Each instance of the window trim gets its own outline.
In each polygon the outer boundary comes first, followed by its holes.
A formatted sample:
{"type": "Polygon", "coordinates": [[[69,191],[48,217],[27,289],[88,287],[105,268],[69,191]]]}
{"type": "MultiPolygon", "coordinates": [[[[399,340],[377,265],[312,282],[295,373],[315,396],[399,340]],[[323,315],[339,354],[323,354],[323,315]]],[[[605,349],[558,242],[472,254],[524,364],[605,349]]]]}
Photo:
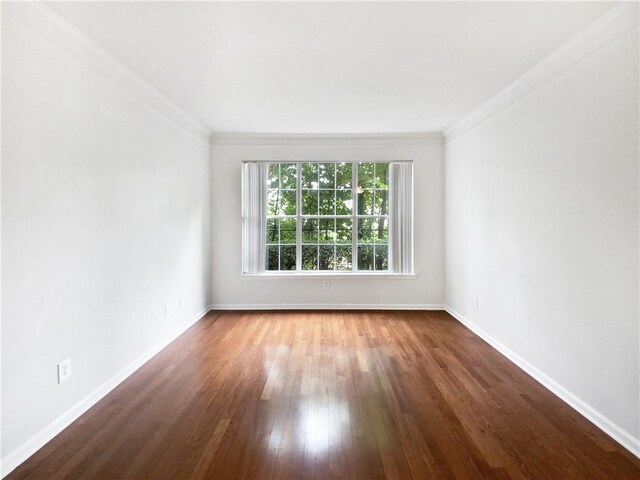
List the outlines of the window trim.
{"type": "Polygon", "coordinates": [[[250,164],[261,165],[262,170],[266,171],[263,165],[276,163],[285,164],[296,164],[296,215],[267,215],[266,190],[266,172],[263,177],[265,185],[260,186],[264,199],[262,206],[262,215],[258,236],[263,238],[259,251],[255,252],[262,261],[257,271],[246,271],[247,263],[247,228],[245,200],[246,196],[244,189],[246,185],[243,179],[243,252],[241,277],[248,279],[305,278],[331,277],[337,279],[356,278],[367,279],[377,279],[412,280],[418,277],[414,271],[413,250],[414,216],[413,199],[414,195],[413,160],[370,159],[352,160],[296,160],[277,159],[244,160],[242,171],[245,175],[245,165],[250,164]],[[385,215],[358,215],[356,187],[357,183],[357,167],[352,169],[353,206],[351,215],[302,215],[302,166],[305,163],[325,164],[330,163],[346,163],[356,166],[361,163],[380,163],[389,164],[389,213],[385,215]],[[302,270],[302,219],[315,218],[352,219],[352,265],[357,265],[357,220],[363,218],[385,218],[389,229],[388,250],[388,270],[302,270]],[[283,271],[266,269],[266,226],[268,218],[289,218],[296,219],[296,270],[283,271]],[[391,195],[391,167],[395,164],[410,164],[409,174],[410,178],[410,209],[402,212],[402,219],[396,219],[395,224],[409,222],[407,233],[410,238],[392,239],[396,233],[392,231],[392,214],[396,198],[402,195],[397,192],[391,195]],[[392,249],[392,242],[401,242],[405,244],[409,243],[410,247],[407,253],[410,260],[405,272],[392,270],[397,264],[394,259],[394,252],[399,250],[397,246],[392,249]]]}

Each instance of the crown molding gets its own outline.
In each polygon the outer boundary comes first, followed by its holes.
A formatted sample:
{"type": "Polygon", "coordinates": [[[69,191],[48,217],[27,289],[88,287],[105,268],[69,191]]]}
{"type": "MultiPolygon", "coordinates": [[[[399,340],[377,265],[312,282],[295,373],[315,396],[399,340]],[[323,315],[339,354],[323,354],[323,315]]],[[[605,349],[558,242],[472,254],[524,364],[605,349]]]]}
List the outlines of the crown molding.
{"type": "Polygon", "coordinates": [[[526,95],[569,69],[596,51],[628,32],[638,27],[638,4],[634,2],[626,2],[618,5],[605,14],[551,53],[525,73],[481,105],[475,110],[445,130],[444,134],[446,142],[450,142],[456,138],[477,126],[526,95]]]}
{"type": "Polygon", "coordinates": [[[267,145],[290,146],[325,146],[329,147],[344,146],[355,146],[362,145],[373,146],[422,145],[444,145],[444,138],[441,133],[433,132],[423,133],[377,134],[263,134],[241,133],[215,133],[211,135],[210,140],[211,145],[250,145],[263,146],[267,145]]]}
{"type": "Polygon", "coordinates": [[[38,33],[50,42],[58,47],[63,49],[91,68],[112,81],[126,91],[136,96],[159,113],[177,124],[207,143],[212,131],[177,106],[157,90],[96,43],[50,8],[40,2],[3,2],[2,9],[4,14],[17,20],[24,25],[38,33]]]}

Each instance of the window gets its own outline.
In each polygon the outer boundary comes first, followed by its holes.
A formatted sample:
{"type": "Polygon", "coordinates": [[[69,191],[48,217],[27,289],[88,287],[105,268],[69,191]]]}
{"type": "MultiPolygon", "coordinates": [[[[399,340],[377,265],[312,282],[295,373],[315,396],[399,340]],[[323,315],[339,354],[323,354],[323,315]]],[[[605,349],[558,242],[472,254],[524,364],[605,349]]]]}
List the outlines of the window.
{"type": "Polygon", "coordinates": [[[412,273],[411,216],[412,212],[411,171],[412,163],[406,162],[245,162],[243,168],[243,224],[244,252],[243,273],[412,273]]]}

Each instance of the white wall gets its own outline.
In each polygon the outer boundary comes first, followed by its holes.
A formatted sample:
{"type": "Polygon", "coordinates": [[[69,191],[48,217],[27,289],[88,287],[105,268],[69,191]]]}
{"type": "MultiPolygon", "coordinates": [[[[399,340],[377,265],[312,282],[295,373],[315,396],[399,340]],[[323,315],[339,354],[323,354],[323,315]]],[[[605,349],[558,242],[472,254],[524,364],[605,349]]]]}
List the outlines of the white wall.
{"type": "Polygon", "coordinates": [[[2,457],[14,460],[37,444],[35,437],[85,398],[205,311],[211,295],[219,306],[314,305],[436,306],[444,303],[445,216],[446,222],[447,305],[633,436],[638,438],[638,363],[638,53],[637,29],[609,44],[447,145],[445,215],[443,146],[429,142],[293,141],[287,144],[219,145],[209,146],[134,95],[71,54],[4,14],[2,22],[2,215],[3,227],[2,250],[2,457]],[[241,279],[240,164],[241,160],[415,160],[415,279],[332,279],[329,290],[321,288],[322,279],[241,279]],[[73,363],[73,377],[62,385],[56,383],[55,364],[69,356],[73,363]],[[212,197],[216,225],[209,244],[212,197]]]}
{"type": "MultiPolygon", "coordinates": [[[[468,323],[480,329],[552,382],[583,411],[593,410],[593,417],[624,442],[637,451],[640,387],[638,276],[639,255],[638,30],[636,26],[572,65],[446,145],[446,304],[468,323]]],[[[596,37],[575,46],[576,53],[596,37]]],[[[637,8],[630,13],[637,20],[637,8]]]]}
{"type": "MultiPolygon", "coordinates": [[[[212,256],[213,266],[212,295],[214,307],[229,308],[288,305],[321,306],[399,306],[409,307],[441,306],[444,298],[444,183],[443,146],[438,144],[411,145],[399,143],[393,139],[371,139],[344,139],[276,140],[262,144],[228,145],[215,144],[212,148],[213,205],[215,221],[212,256]],[[368,279],[364,278],[330,279],[330,289],[324,289],[322,278],[269,279],[241,278],[241,164],[242,160],[330,160],[353,161],[382,160],[413,160],[415,189],[414,201],[415,219],[415,277],[407,279],[368,279]]],[[[441,143],[437,135],[433,143],[441,143]]]]}
{"type": "Polygon", "coordinates": [[[2,261],[2,423],[3,459],[10,464],[23,459],[43,437],[38,433],[137,359],[202,314],[208,304],[209,282],[210,174],[209,145],[141,100],[15,19],[5,7],[2,22],[2,261]],[[67,357],[72,361],[72,378],[58,386],[55,365],[67,357]],[[170,305],[167,317],[164,312],[165,304],[170,305]]]}

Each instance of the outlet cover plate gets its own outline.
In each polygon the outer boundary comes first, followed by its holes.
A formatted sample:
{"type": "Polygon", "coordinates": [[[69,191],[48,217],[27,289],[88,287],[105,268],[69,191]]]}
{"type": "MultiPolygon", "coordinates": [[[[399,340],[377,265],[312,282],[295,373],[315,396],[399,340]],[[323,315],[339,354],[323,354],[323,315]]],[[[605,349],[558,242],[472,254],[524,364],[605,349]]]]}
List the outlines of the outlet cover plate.
{"type": "Polygon", "coordinates": [[[63,382],[68,379],[71,375],[71,360],[67,359],[57,364],[58,380],[59,384],[63,382]]]}

